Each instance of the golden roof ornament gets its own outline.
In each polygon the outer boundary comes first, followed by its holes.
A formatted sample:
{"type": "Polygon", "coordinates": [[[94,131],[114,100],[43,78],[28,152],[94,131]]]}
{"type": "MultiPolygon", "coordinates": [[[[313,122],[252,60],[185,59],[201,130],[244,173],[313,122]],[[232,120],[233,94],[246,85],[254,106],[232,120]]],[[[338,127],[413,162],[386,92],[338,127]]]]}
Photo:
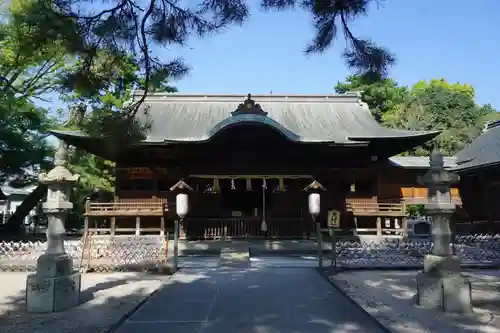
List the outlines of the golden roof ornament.
{"type": "Polygon", "coordinates": [[[267,116],[267,112],[266,112],[261,108],[260,104],[256,103],[252,98],[252,95],[249,93],[247,96],[247,98],[243,103],[239,104],[238,108],[230,114],[233,116],[236,116],[245,114],[249,114],[261,116],[267,116]]]}

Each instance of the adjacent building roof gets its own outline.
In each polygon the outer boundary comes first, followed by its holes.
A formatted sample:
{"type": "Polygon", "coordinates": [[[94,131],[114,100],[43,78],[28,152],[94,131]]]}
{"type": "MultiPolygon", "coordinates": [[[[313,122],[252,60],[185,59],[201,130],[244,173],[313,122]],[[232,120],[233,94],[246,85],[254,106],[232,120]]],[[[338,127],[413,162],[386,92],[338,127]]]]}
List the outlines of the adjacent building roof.
{"type": "Polygon", "coordinates": [[[31,185],[24,187],[16,188],[8,186],[2,186],[0,187],[0,191],[7,197],[13,195],[17,195],[26,196],[32,193],[37,186],[35,185],[31,185]]]}
{"type": "Polygon", "coordinates": [[[457,166],[452,170],[459,172],[464,172],[486,167],[493,166],[500,164],[500,121],[488,124],[484,133],[479,136],[457,154],[457,166]]]}
{"type": "MultiPolygon", "coordinates": [[[[430,168],[429,157],[407,156],[394,156],[389,158],[389,161],[392,165],[408,169],[426,169],[430,168]]],[[[456,167],[456,157],[444,157],[443,160],[445,168],[452,168],[456,167]]]]}

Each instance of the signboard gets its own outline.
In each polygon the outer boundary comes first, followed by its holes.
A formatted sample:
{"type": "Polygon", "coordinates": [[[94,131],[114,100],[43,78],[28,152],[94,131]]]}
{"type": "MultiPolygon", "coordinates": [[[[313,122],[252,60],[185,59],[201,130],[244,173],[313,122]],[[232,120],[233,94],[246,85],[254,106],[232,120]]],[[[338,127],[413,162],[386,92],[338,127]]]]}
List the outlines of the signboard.
{"type": "Polygon", "coordinates": [[[339,228],[340,226],[340,211],[336,210],[330,210],[328,213],[328,219],[327,223],[329,228],[339,228]]]}

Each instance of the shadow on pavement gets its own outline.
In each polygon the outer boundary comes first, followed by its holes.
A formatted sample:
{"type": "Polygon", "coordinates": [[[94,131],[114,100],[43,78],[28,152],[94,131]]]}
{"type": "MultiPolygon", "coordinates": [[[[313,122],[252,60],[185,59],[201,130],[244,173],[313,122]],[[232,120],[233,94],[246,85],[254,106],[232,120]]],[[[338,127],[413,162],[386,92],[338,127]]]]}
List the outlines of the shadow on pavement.
{"type": "Polygon", "coordinates": [[[372,271],[344,272],[330,277],[337,287],[350,296],[369,313],[375,317],[394,332],[443,332],[466,333],[500,333],[500,274],[491,274],[487,271],[480,270],[476,272],[465,272],[470,277],[472,288],[472,295],[474,310],[473,314],[446,314],[440,310],[425,309],[414,305],[412,298],[416,291],[416,271],[372,271]]]}

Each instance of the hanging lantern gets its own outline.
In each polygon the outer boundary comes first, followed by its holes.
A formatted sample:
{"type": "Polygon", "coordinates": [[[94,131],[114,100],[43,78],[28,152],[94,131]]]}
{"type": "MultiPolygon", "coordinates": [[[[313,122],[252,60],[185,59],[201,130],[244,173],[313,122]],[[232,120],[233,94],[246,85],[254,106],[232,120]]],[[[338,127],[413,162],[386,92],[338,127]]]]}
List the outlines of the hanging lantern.
{"type": "Polygon", "coordinates": [[[320,213],[321,205],[320,207],[320,202],[321,198],[320,195],[320,191],[324,191],[326,190],[320,183],[315,180],[305,188],[304,187],[304,191],[308,192],[308,206],[310,215],[315,219],[320,213]]]}
{"type": "Polygon", "coordinates": [[[189,211],[189,201],[188,192],[194,190],[182,180],[170,188],[170,191],[174,191],[177,192],[176,197],[176,213],[182,221],[186,217],[189,211]]]}
{"type": "Polygon", "coordinates": [[[188,195],[185,193],[178,193],[176,196],[176,212],[180,219],[184,219],[186,216],[189,210],[189,204],[188,195]]]}
{"type": "Polygon", "coordinates": [[[252,191],[252,179],[250,178],[246,178],[246,190],[248,191],[252,191]]]}
{"type": "Polygon", "coordinates": [[[316,217],[319,215],[320,211],[320,194],[317,192],[310,192],[308,196],[308,202],[309,212],[312,216],[316,217]]]}

